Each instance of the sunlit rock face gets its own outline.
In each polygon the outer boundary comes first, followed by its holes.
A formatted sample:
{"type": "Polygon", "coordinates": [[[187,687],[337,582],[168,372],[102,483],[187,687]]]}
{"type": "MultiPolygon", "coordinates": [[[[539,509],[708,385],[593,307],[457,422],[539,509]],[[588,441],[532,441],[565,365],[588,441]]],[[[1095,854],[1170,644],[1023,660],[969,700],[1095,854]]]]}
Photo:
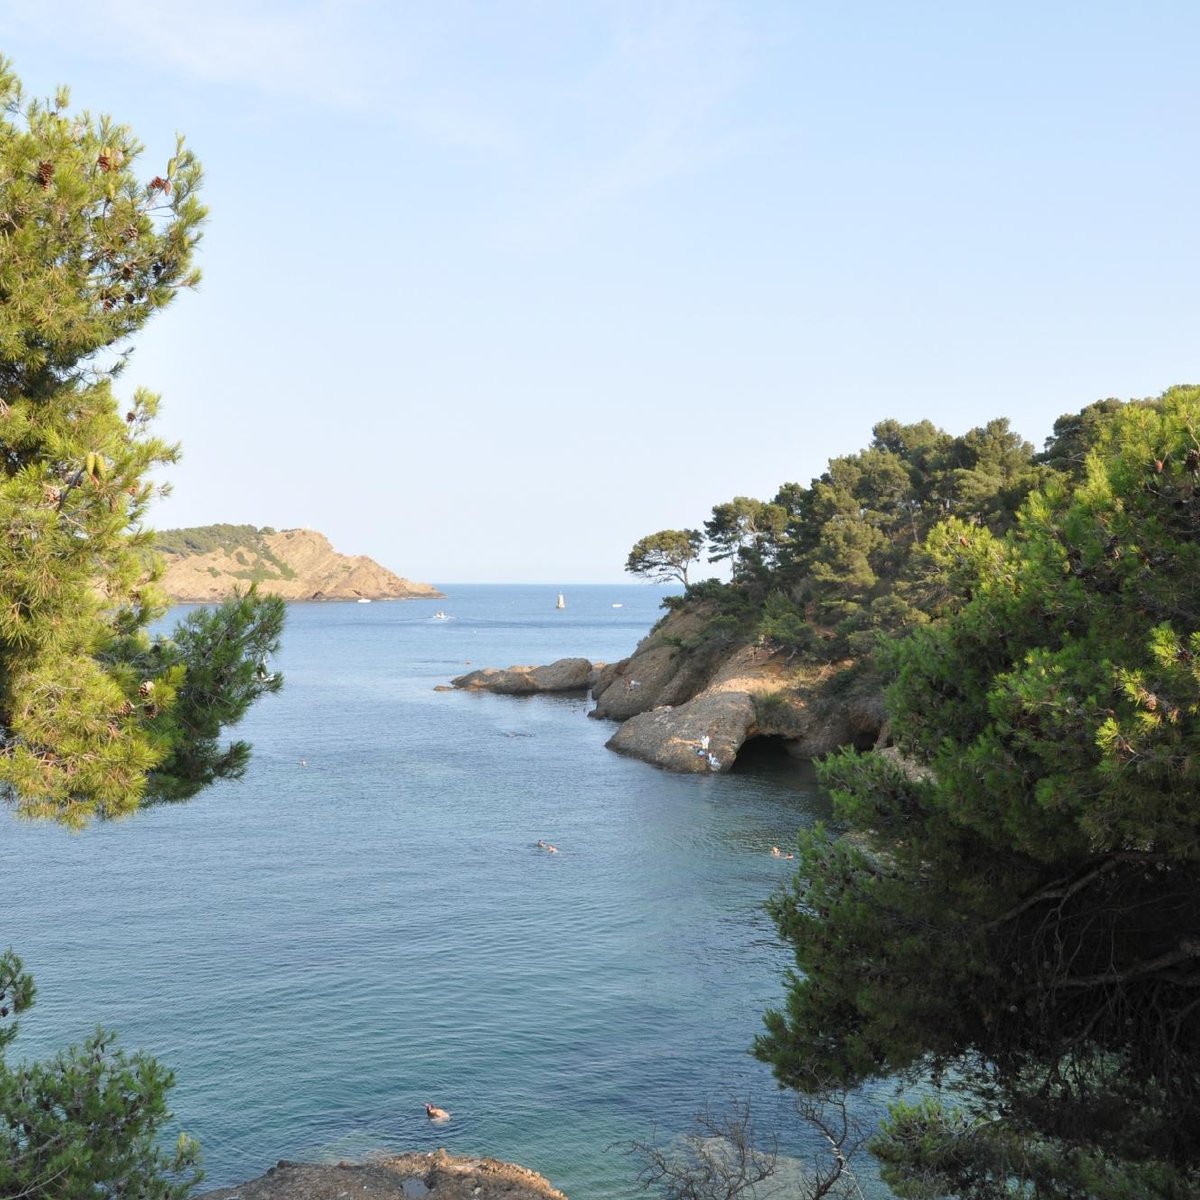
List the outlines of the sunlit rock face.
{"type": "Polygon", "coordinates": [[[359,1200],[539,1200],[568,1200],[542,1176],[525,1168],[488,1158],[449,1155],[443,1148],[433,1152],[383,1156],[361,1163],[320,1164],[280,1162],[259,1178],[240,1185],[204,1193],[196,1200],[341,1200],[347,1196],[359,1200]]]}
{"type": "Polygon", "coordinates": [[[882,697],[875,692],[851,693],[833,700],[827,695],[828,681],[852,664],[796,665],[791,654],[761,646],[706,646],[701,636],[708,613],[698,606],[672,614],[645,638],[630,657],[600,670],[594,689],[596,706],[591,716],[623,722],[607,744],[611,749],[677,772],[728,771],[744,743],[755,736],[779,737],[796,758],[814,758],[846,745],[868,748],[880,740],[885,727],[882,697]]]}
{"type": "MultiPolygon", "coordinates": [[[[173,601],[215,602],[254,583],[260,592],[293,600],[332,600],[437,598],[443,595],[429,584],[410,581],[397,575],[366,556],[349,556],[338,553],[321,533],[311,530],[258,531],[247,527],[244,545],[232,544],[200,553],[162,551],[168,567],[159,585],[173,601]]],[[[159,536],[168,539],[172,530],[159,536]]]]}

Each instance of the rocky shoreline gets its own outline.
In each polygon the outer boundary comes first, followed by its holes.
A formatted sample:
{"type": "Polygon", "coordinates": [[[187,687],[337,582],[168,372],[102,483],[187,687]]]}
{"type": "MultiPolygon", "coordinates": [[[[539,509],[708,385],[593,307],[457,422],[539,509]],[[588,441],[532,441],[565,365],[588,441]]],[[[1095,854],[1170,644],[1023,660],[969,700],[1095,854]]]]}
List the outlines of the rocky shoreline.
{"type": "Polygon", "coordinates": [[[441,1148],[431,1153],[412,1153],[374,1158],[362,1163],[313,1164],[282,1161],[258,1178],[239,1185],[201,1193],[195,1200],[350,1200],[464,1200],[568,1200],[542,1176],[525,1168],[485,1157],[452,1156],[441,1148]]]}
{"type": "Polygon", "coordinates": [[[589,716],[620,723],[607,745],[610,749],[678,773],[728,772],[744,745],[755,738],[777,738],[796,759],[813,759],[849,744],[864,749],[886,742],[886,724],[882,697],[875,688],[847,688],[834,697],[828,684],[851,667],[850,662],[796,665],[787,653],[760,646],[707,646],[700,639],[708,613],[699,606],[672,612],[640,642],[631,656],[611,665],[572,657],[541,667],[484,668],[451,680],[451,688],[516,695],[573,691],[590,692],[596,704],[589,716]]]}

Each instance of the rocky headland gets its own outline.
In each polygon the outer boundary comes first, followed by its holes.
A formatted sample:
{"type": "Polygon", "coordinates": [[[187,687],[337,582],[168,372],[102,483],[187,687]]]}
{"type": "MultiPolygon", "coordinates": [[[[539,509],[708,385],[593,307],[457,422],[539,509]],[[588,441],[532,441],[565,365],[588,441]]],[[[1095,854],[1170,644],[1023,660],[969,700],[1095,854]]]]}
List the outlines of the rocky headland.
{"type": "Polygon", "coordinates": [[[158,584],[174,602],[214,602],[225,598],[236,589],[255,584],[260,592],[293,600],[330,600],[438,598],[443,595],[430,585],[404,579],[367,557],[338,554],[323,534],[307,529],[276,530],[249,526],[220,525],[159,532],[156,538],[156,548],[166,561],[166,571],[158,584]]]}
{"type": "Polygon", "coordinates": [[[323,1164],[280,1162],[260,1178],[238,1185],[204,1193],[196,1200],[345,1200],[414,1200],[422,1197],[428,1200],[568,1200],[543,1177],[522,1167],[488,1158],[453,1156],[441,1149],[430,1153],[412,1153],[383,1157],[362,1163],[323,1164]]]}
{"type": "Polygon", "coordinates": [[[883,699],[876,685],[856,684],[850,660],[819,664],[796,662],[794,655],[765,646],[706,639],[712,612],[702,603],[672,611],[640,642],[630,657],[608,665],[574,657],[541,667],[522,666],[478,670],[452,680],[453,687],[515,695],[589,689],[597,704],[589,716],[620,722],[607,747],[675,772],[728,771],[744,745],[754,738],[775,737],[796,759],[813,759],[847,744],[867,749],[886,739],[883,699]]]}

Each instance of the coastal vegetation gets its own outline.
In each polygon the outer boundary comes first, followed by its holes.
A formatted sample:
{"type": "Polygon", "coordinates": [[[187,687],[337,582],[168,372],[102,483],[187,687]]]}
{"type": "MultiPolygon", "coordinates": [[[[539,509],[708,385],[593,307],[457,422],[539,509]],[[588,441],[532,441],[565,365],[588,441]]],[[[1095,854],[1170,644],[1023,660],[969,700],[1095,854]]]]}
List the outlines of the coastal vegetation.
{"type": "MultiPolygon", "coordinates": [[[[220,740],[254,701],[282,683],[267,665],[283,627],[283,602],[249,592],[181,623],[172,636],[150,635],[149,628],[165,611],[144,519],[157,490],[147,475],[176,458],[177,449],[150,434],[159,398],[140,388],[122,405],[112,385],[128,359],[130,337],[199,277],[192,260],[206,213],[198,198],[201,167],[182,139],[158,172],[141,167],[142,148],[130,130],[104,116],[70,112],[66,88],[48,101],[26,101],[10,64],[0,58],[0,513],[0,791],[19,813],[75,826],[127,814],[145,804],[186,799],[217,779],[238,778],[247,768],[249,745],[220,740]]],[[[195,1181],[195,1147],[183,1138],[172,1156],[157,1148],[171,1074],[143,1055],[125,1056],[104,1032],[46,1062],[11,1067],[0,1058],[0,1195],[31,1197],[99,1195],[183,1196],[195,1181]]],[[[0,955],[0,1055],[16,1035],[16,1017],[34,1001],[33,983],[12,950],[0,955]]]]}
{"type": "Polygon", "coordinates": [[[699,560],[704,544],[704,536],[699,530],[663,530],[640,539],[631,550],[627,558],[625,570],[651,581],[666,582],[675,581],[688,585],[688,572],[690,565],[699,560]]]}
{"type": "Polygon", "coordinates": [[[273,552],[266,538],[277,531],[272,528],[221,523],[212,525],[155,532],[153,549],[156,554],[186,556],[210,554],[216,551],[232,556],[243,569],[237,573],[246,585],[260,583],[273,578],[288,580],[296,579],[296,571],[273,552]]]}
{"type": "Polygon", "coordinates": [[[1036,455],[999,420],[956,439],[928,425],[879,424],[866,451],[836,460],[807,488],[787,484],[767,506],[737,498],[707,524],[714,557],[731,561],[731,582],[694,585],[675,605],[714,605],[727,622],[721,636],[777,642],[806,660],[851,655],[853,672],[885,688],[892,748],[882,753],[841,752],[819,766],[835,798],[836,825],[801,836],[795,880],[769,904],[780,932],[796,953],[784,1008],[769,1013],[755,1048],[784,1085],[800,1090],[891,1077],[930,1089],[920,1104],[897,1104],[871,1144],[887,1181],[900,1197],[1187,1197],[1200,1191],[1200,811],[1196,803],[1200,749],[1200,610],[1195,601],[1200,535],[1200,388],[1178,387],[1153,400],[1100,403],[1058,421],[1044,452],[1036,455]]]}

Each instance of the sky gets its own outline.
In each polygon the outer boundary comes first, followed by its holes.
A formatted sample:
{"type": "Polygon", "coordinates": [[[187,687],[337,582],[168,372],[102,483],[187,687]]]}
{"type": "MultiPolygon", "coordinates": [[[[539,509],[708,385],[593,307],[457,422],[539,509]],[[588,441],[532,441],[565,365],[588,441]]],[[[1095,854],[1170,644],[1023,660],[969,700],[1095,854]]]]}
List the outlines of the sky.
{"type": "Polygon", "coordinates": [[[1056,418],[1103,397],[1146,397],[1200,378],[1198,5],[1192,3],[755,0],[205,0],[0,0],[0,46],[33,96],[70,85],[73,108],[113,114],[145,143],[145,175],[160,173],[182,131],[204,164],[210,219],[199,254],[204,281],[141,331],[120,389],[144,385],[164,396],[157,432],[184,447],[152,522],[162,528],[222,522],[319,529],[344,553],[367,554],[409,579],[436,582],[617,582],[632,543],[659,528],[700,527],[715,505],[741,494],[769,500],[782,483],[817,477],[829,457],[863,448],[879,419],[930,420],[957,434],[1001,415],[1039,448],[1056,418]]]}

